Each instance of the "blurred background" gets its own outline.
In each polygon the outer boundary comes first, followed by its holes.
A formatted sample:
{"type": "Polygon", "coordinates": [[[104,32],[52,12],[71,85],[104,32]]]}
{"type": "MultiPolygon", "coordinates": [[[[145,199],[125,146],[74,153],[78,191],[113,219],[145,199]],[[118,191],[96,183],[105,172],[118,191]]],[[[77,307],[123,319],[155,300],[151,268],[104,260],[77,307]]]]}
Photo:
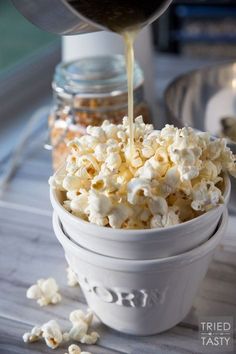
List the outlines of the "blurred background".
{"type": "MultiPolygon", "coordinates": [[[[175,0],[171,6],[161,18],[153,24],[154,44],[157,51],[164,53],[170,53],[194,57],[220,57],[233,58],[236,54],[236,4],[234,0],[188,0],[175,0]]],[[[0,69],[1,73],[13,66],[22,62],[32,55],[46,50],[46,48],[54,43],[59,43],[59,37],[55,35],[44,32],[29,23],[14,7],[10,1],[7,0],[0,3],[0,13],[1,17],[0,26],[1,36],[0,47],[1,51],[0,60],[0,69]]]]}
{"type": "Polygon", "coordinates": [[[0,65],[1,74],[2,73],[17,64],[20,64],[30,56],[39,52],[52,43],[58,40],[57,36],[41,31],[27,21],[25,19],[15,8],[10,1],[1,1],[0,6],[0,11],[1,19],[0,23],[1,39],[0,44],[1,48],[0,65]]]}
{"type": "Polygon", "coordinates": [[[59,37],[42,31],[31,24],[18,12],[10,1],[0,1],[0,107],[0,165],[2,159],[8,155],[22,132],[26,124],[34,112],[40,107],[50,102],[50,87],[55,66],[60,60],[61,42],[59,37]]]}
{"type": "MultiPolygon", "coordinates": [[[[103,32],[82,35],[64,38],[44,32],[28,22],[14,7],[10,0],[0,1],[0,149],[0,162],[7,161],[13,150],[21,140],[30,118],[39,112],[42,116],[41,122],[46,133],[49,112],[52,106],[53,95],[51,85],[56,65],[62,60],[69,60],[88,55],[114,54],[123,52],[121,39],[115,34],[103,32]]],[[[236,56],[236,3],[232,0],[203,0],[199,1],[191,0],[174,0],[168,10],[149,28],[143,30],[136,44],[136,58],[142,69],[144,74],[146,99],[152,112],[152,119],[155,126],[160,127],[164,124],[166,120],[163,97],[164,92],[171,81],[180,75],[190,71],[215,64],[233,60],[236,56]]],[[[231,86],[234,76],[229,80],[231,86]]]]}
{"type": "Polygon", "coordinates": [[[236,4],[234,0],[189,0],[183,1],[179,0],[175,0],[167,12],[153,25],[154,29],[154,38],[156,49],[162,52],[174,53],[186,56],[207,58],[211,57],[228,58],[234,58],[236,54],[236,4]]]}

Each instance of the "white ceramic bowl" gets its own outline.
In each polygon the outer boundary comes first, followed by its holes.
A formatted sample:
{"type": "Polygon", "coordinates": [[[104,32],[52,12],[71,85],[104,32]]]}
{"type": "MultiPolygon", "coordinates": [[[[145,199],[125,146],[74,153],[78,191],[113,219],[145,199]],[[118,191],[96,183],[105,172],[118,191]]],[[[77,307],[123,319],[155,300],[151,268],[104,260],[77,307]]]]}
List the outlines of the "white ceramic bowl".
{"type": "Polygon", "coordinates": [[[103,256],[90,251],[77,245],[64,234],[58,217],[54,211],[53,224],[55,233],[65,252],[66,258],[70,266],[77,276],[89,306],[96,314],[104,324],[121,332],[138,335],[149,335],[162,332],[176,325],[187,315],[192,305],[194,297],[199,286],[206,273],[215,249],[221,240],[225,232],[227,224],[227,211],[225,210],[215,233],[208,241],[191,251],[172,257],[153,260],[125,260],[103,256]]]}
{"type": "Polygon", "coordinates": [[[60,219],[64,230],[70,238],[83,247],[100,254],[125,259],[153,259],[166,257],[176,255],[185,252],[194,248],[206,241],[214,232],[221,216],[229,199],[230,193],[230,179],[225,175],[225,194],[224,192],[225,203],[194,219],[178,225],[166,228],[142,230],[134,230],[114,229],[105,227],[101,227],[91,223],[84,221],[65,210],[62,204],[62,197],[61,192],[51,188],[50,193],[51,202],[53,207],[60,219]]]}

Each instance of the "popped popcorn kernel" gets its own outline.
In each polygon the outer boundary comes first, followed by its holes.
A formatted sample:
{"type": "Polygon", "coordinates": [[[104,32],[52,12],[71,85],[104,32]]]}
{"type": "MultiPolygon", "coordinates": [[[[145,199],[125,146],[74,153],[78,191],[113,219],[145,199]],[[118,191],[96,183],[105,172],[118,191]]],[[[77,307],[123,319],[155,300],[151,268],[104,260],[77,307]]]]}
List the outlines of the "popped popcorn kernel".
{"type": "Polygon", "coordinates": [[[71,339],[75,340],[81,343],[88,344],[95,344],[99,338],[99,333],[95,332],[88,333],[89,327],[91,326],[93,319],[93,312],[89,310],[86,314],[81,310],[76,310],[72,312],[71,313],[69,317],[69,318],[72,323],[72,327],[69,333],[71,339]]]}
{"type": "Polygon", "coordinates": [[[73,344],[69,346],[68,349],[68,354],[81,354],[81,350],[79,346],[74,344],[73,344]]]}
{"type": "Polygon", "coordinates": [[[68,347],[68,353],[64,353],[67,354],[91,354],[90,352],[84,351],[81,352],[81,350],[79,346],[74,344],[72,344],[72,345],[68,347]]]}
{"type": "Polygon", "coordinates": [[[91,345],[95,344],[100,337],[98,333],[96,332],[92,332],[89,334],[87,334],[82,337],[80,341],[80,342],[84,344],[91,345]]]}
{"type": "Polygon", "coordinates": [[[59,293],[59,289],[57,284],[54,278],[50,278],[46,279],[39,279],[36,284],[33,285],[28,289],[26,294],[27,298],[31,299],[35,299],[40,306],[46,306],[50,304],[56,304],[60,302],[61,300],[61,296],[59,293]]]}
{"type": "Polygon", "coordinates": [[[38,341],[42,336],[42,331],[40,327],[33,327],[31,331],[32,332],[28,332],[24,333],[23,337],[23,341],[26,343],[32,343],[38,341]]]}
{"type": "Polygon", "coordinates": [[[63,335],[60,328],[59,324],[54,320],[50,320],[50,321],[42,325],[44,326],[41,327],[42,333],[42,339],[43,337],[45,341],[47,345],[47,346],[53,349],[57,348],[63,340],[63,335]]]}
{"type": "MultiPolygon", "coordinates": [[[[50,321],[44,324],[40,327],[33,327],[31,331],[32,332],[26,333],[23,335],[23,341],[27,343],[32,343],[37,341],[41,339],[44,339],[47,346],[53,349],[57,348],[66,338],[64,334],[62,332],[58,323],[54,320],[50,320],[50,321]]],[[[69,340],[68,336],[67,335],[67,340],[69,340]]]]}
{"type": "Polygon", "coordinates": [[[86,335],[88,330],[88,326],[87,323],[82,320],[81,319],[78,323],[74,324],[73,325],[69,333],[71,339],[72,338],[73,340],[80,341],[86,335]]]}
{"type": "Polygon", "coordinates": [[[128,118],[124,117],[123,124],[117,125],[104,121],[100,127],[87,127],[88,135],[75,139],[68,144],[71,149],[64,171],[59,171],[50,179],[50,183],[53,188],[66,192],[66,197],[63,204],[68,211],[84,220],[102,226],[114,228],[139,229],[166,227],[187,221],[194,218],[224,202],[223,197],[224,188],[223,173],[229,173],[236,178],[236,157],[227,146],[225,139],[212,139],[209,133],[195,131],[191,128],[187,127],[180,129],[168,124],[161,130],[154,130],[152,125],[144,124],[142,117],[136,117],[134,124],[134,150],[131,157],[129,142],[129,127],[128,118]]]}
{"type": "Polygon", "coordinates": [[[218,205],[222,197],[221,194],[221,190],[214,185],[213,182],[203,180],[199,183],[194,186],[192,192],[192,196],[193,200],[191,204],[191,205],[194,210],[198,210],[202,211],[211,208],[212,204],[214,206],[218,205]]]}
{"type": "Polygon", "coordinates": [[[66,270],[67,272],[67,282],[68,286],[73,287],[78,286],[76,285],[80,285],[79,284],[76,273],[69,267],[68,266],[66,270]]]}

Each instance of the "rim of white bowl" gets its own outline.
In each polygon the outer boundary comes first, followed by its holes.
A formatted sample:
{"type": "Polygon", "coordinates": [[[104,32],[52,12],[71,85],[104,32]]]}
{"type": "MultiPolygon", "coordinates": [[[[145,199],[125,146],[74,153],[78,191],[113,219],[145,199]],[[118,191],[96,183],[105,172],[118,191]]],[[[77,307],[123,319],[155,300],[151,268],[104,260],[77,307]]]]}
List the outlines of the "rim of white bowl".
{"type": "MultiPolygon", "coordinates": [[[[157,237],[157,233],[161,231],[161,235],[158,235],[158,237],[165,237],[168,232],[172,230],[179,231],[184,228],[191,227],[191,225],[202,224],[204,219],[208,217],[218,209],[222,209],[222,213],[226,203],[221,204],[214,208],[195,218],[185,222],[175,225],[164,228],[142,229],[116,229],[97,225],[81,219],[79,217],[75,216],[65,209],[59,201],[57,197],[57,190],[51,187],[50,188],[50,197],[51,203],[54,209],[57,213],[62,221],[66,218],[73,224],[78,224],[86,228],[86,232],[89,234],[95,234],[98,229],[103,231],[103,235],[97,235],[98,238],[102,238],[106,239],[108,238],[115,237],[119,240],[125,241],[125,240],[129,241],[131,236],[136,239],[139,235],[143,235],[143,233],[157,237]]],[[[224,199],[228,201],[230,195],[231,187],[230,179],[228,174],[224,173],[225,190],[223,194],[224,199]]]]}
{"type": "Polygon", "coordinates": [[[115,270],[142,271],[149,271],[153,269],[154,271],[163,270],[160,268],[177,267],[182,267],[187,264],[191,263],[203,257],[207,254],[214,250],[219,243],[226,230],[228,217],[228,212],[226,208],[221,218],[217,230],[211,238],[201,245],[191,250],[178,255],[162,258],[147,260],[131,260],[115,258],[99,254],[80,246],[66,236],[62,230],[60,220],[55,210],[53,214],[53,225],[54,231],[59,241],[67,254],[68,250],[81,259],[89,263],[97,265],[103,268],[110,268],[115,270]],[[159,268],[155,268],[158,264],[159,268]]]}

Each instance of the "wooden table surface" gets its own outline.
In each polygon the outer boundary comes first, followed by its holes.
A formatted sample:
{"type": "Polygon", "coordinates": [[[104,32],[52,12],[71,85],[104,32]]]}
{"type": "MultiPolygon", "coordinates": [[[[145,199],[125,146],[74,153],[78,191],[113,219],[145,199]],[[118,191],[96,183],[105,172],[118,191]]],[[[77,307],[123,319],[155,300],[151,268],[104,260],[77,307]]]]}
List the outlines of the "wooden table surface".
{"type": "MultiPolygon", "coordinates": [[[[87,309],[86,303],[79,287],[68,288],[66,278],[66,263],[62,249],[52,231],[52,213],[49,198],[47,179],[51,173],[51,163],[49,153],[42,150],[42,138],[32,139],[27,149],[27,153],[22,160],[17,172],[0,198],[0,354],[53,353],[43,342],[25,344],[22,339],[22,334],[37,324],[41,324],[51,319],[57,319],[62,327],[69,328],[68,316],[71,311],[78,308],[87,309]],[[61,293],[63,298],[60,304],[40,308],[35,301],[26,298],[26,289],[40,278],[53,276],[59,284],[61,293]]],[[[102,337],[96,346],[80,346],[94,354],[116,354],[120,353],[139,354],[170,354],[205,353],[198,337],[198,322],[199,316],[233,316],[236,322],[236,218],[230,217],[228,231],[223,243],[219,248],[195,299],[192,309],[182,323],[163,334],[147,337],[141,337],[124,335],[112,330],[97,322],[95,326],[102,337]]],[[[67,348],[66,344],[54,351],[59,354],[65,353],[67,348]]],[[[0,167],[0,174],[4,169],[3,163],[0,167]]]]}

